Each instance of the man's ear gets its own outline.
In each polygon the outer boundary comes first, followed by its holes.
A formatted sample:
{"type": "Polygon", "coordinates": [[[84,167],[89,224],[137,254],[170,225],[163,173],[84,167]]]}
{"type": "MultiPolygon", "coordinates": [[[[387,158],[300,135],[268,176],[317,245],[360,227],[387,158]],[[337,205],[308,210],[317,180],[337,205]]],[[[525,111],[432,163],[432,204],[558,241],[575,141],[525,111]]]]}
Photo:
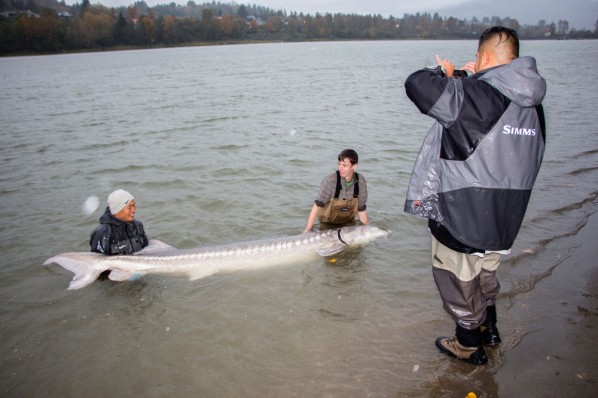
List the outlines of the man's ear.
{"type": "Polygon", "coordinates": [[[480,64],[481,68],[479,69],[483,70],[491,66],[492,60],[492,55],[491,53],[485,50],[481,50],[479,56],[481,57],[481,61],[480,64]]]}

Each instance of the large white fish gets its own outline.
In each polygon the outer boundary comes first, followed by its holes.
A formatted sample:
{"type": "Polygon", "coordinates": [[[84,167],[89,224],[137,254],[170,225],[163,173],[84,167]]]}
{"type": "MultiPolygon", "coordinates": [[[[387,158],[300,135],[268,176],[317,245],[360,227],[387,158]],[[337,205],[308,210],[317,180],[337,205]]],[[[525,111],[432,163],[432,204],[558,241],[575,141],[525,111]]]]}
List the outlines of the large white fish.
{"type": "Polygon", "coordinates": [[[348,246],[361,246],[378,238],[387,236],[389,232],[373,226],[351,226],[341,228],[308,233],[287,237],[262,239],[258,240],[192,249],[179,250],[158,240],[150,240],[148,247],[133,255],[108,256],[91,252],[75,252],[59,254],[46,260],[44,264],[56,263],[75,274],[68,289],[80,289],[94,282],[102,272],[110,270],[108,277],[115,281],[133,280],[139,276],[152,273],[188,275],[193,280],[209,276],[220,272],[257,269],[272,266],[299,262],[322,256],[330,256],[338,253],[348,246]]]}

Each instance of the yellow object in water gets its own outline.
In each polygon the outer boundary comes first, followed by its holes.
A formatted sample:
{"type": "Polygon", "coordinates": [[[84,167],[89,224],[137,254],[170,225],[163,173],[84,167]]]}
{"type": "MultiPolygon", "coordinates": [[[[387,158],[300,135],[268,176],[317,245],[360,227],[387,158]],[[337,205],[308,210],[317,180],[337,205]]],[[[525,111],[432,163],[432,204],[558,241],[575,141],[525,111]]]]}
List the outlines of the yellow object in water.
{"type": "Polygon", "coordinates": [[[477,398],[477,395],[473,392],[469,392],[465,398],[477,398]]]}
{"type": "Polygon", "coordinates": [[[329,263],[336,263],[337,260],[334,258],[327,261],[331,262],[329,263]]]}

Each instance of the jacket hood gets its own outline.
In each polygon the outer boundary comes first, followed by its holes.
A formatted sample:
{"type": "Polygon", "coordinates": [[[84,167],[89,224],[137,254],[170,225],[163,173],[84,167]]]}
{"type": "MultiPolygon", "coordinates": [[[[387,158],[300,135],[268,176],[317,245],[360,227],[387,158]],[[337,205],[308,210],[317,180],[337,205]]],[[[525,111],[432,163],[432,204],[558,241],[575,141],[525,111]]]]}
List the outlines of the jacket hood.
{"type": "Polygon", "coordinates": [[[111,213],[109,207],[106,207],[105,211],[101,216],[99,220],[100,224],[113,224],[111,225],[123,224],[124,222],[114,217],[111,213]]]}
{"type": "Polygon", "coordinates": [[[540,105],[546,93],[546,80],[540,76],[537,70],[536,61],[533,57],[525,56],[516,59],[507,64],[495,67],[483,73],[480,79],[487,82],[516,104],[522,107],[532,107],[540,105]]]}

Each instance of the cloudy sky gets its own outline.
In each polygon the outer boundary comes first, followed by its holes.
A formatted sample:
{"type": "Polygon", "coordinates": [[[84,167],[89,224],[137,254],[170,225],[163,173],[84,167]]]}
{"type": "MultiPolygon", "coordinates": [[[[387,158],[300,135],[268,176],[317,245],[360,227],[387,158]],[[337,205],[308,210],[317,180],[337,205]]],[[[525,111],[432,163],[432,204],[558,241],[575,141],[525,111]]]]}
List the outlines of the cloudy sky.
{"type": "MultiPolygon", "coordinates": [[[[583,28],[593,30],[598,19],[598,0],[442,0],[292,0],[236,0],[236,4],[255,4],[269,7],[276,10],[283,9],[288,13],[294,11],[313,14],[317,12],[324,13],[328,12],[332,13],[379,14],[385,17],[392,15],[396,17],[401,17],[406,13],[413,14],[417,12],[438,12],[442,17],[451,16],[461,19],[475,16],[479,18],[495,16],[517,18],[521,24],[537,24],[539,20],[544,20],[548,23],[568,20],[569,26],[579,29],[583,28]]],[[[108,6],[131,5],[136,0],[91,0],[91,3],[98,3],[108,6]]],[[[157,4],[169,3],[173,1],[178,4],[186,4],[188,0],[145,0],[148,5],[153,6],[157,4]]],[[[212,0],[193,0],[199,5],[212,0]]],[[[218,0],[223,3],[232,3],[233,0],[218,0]]],[[[70,4],[80,2],[80,0],[66,1],[70,4]]]]}

